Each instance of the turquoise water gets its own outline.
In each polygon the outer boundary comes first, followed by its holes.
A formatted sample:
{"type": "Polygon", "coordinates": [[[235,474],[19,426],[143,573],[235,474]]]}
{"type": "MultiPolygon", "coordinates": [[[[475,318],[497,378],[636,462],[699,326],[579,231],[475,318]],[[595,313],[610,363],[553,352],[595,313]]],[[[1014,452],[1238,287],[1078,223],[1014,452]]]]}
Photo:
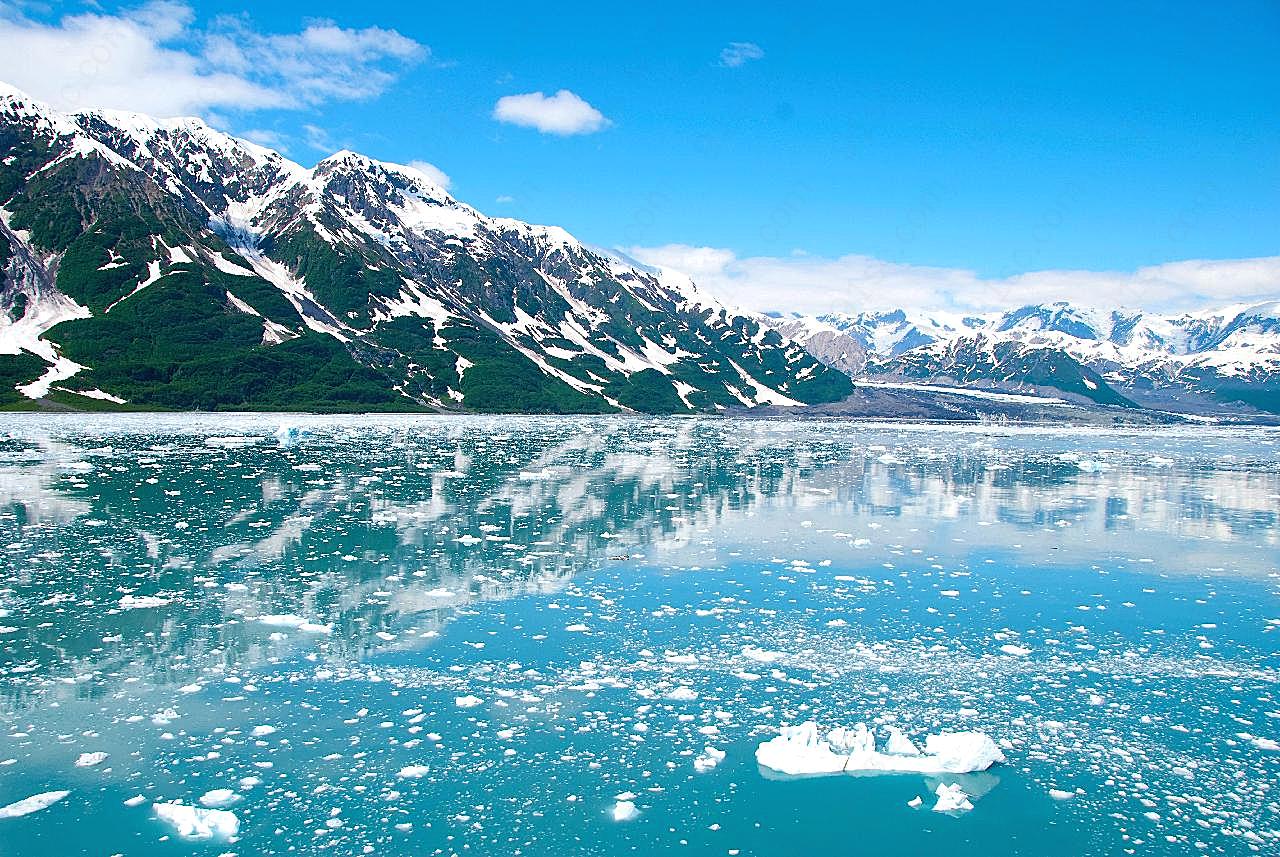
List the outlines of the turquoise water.
{"type": "Polygon", "coordinates": [[[1280,852],[1280,713],[1280,433],[1263,429],[1130,432],[713,420],[497,418],[292,418],[278,440],[279,416],[0,416],[0,806],[41,792],[67,790],[68,797],[37,813],[0,820],[0,855],[537,854],[1274,854],[1280,852]],[[1007,761],[977,775],[783,778],[757,766],[753,751],[780,727],[811,720],[825,726],[896,723],[914,738],[942,730],[980,730],[1002,743],[1007,761]],[[196,801],[227,788],[240,836],[185,840],[153,814],[153,801],[196,801]],[[961,783],[975,807],[957,816],[930,811],[938,783],[961,783]],[[630,792],[640,815],[615,822],[615,800],[630,792]],[[693,766],[708,744],[726,754],[710,771],[693,766]],[[775,652],[768,664],[742,650],[775,652]]]}

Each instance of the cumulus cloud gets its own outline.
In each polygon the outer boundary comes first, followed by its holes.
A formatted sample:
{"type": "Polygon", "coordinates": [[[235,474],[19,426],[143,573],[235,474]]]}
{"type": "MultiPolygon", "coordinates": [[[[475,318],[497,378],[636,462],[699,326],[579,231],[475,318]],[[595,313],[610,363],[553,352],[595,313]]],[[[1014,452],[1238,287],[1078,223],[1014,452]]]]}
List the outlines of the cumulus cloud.
{"type": "Polygon", "coordinates": [[[525,127],[532,127],[543,133],[561,135],[589,134],[602,130],[610,124],[601,112],[579,96],[566,89],[561,89],[555,95],[548,97],[541,91],[523,94],[505,96],[499,99],[494,108],[493,117],[499,121],[525,127]]]}
{"type": "Polygon", "coordinates": [[[427,176],[430,181],[442,189],[447,190],[450,188],[452,182],[451,177],[438,167],[428,162],[420,160],[415,160],[410,162],[409,166],[427,176]]]}
{"type": "Polygon", "coordinates": [[[220,17],[206,27],[197,27],[192,6],[170,0],[161,0],[115,14],[87,13],[66,16],[51,24],[16,14],[0,15],[0,79],[62,109],[109,107],[166,116],[224,110],[295,109],[333,101],[375,97],[391,85],[403,69],[430,56],[427,48],[395,31],[378,28],[345,29],[327,22],[312,22],[298,33],[266,34],[255,31],[246,17],[220,17]]]}
{"type": "Polygon", "coordinates": [[[1172,262],[1127,271],[1044,270],[1003,278],[984,278],[969,270],[895,263],[861,255],[823,258],[798,253],[789,257],[741,257],[726,249],[672,244],[661,247],[628,247],[625,252],[646,264],[684,272],[721,299],[752,310],[811,313],[909,309],[979,312],[1008,309],[1019,305],[1065,300],[1084,305],[1108,308],[1119,306],[1174,312],[1218,304],[1280,298],[1280,256],[1237,260],[1196,260],[1172,262]]]}
{"type": "Polygon", "coordinates": [[[732,42],[720,51],[720,65],[727,68],[737,68],[750,61],[761,59],[765,56],[764,50],[757,44],[750,42],[732,42]]]}

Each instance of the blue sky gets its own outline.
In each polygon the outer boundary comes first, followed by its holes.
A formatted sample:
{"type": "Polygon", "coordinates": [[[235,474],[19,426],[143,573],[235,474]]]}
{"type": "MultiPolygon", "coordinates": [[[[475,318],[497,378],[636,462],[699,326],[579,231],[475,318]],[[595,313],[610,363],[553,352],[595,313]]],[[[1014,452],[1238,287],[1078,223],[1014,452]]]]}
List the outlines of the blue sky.
{"type": "MultiPolygon", "coordinates": [[[[311,2],[4,6],[8,42],[24,32],[60,33],[90,45],[97,30],[74,22],[126,20],[145,28],[158,57],[113,56],[103,63],[95,80],[134,66],[138,87],[76,86],[76,99],[156,112],[157,87],[142,84],[184,54],[192,59],[190,108],[229,130],[271,143],[307,165],[340,147],[403,163],[428,160],[449,175],[453,194],[486,212],[563,225],[585,241],[625,248],[714,277],[727,265],[755,259],[831,274],[819,264],[848,258],[964,272],[1006,282],[1022,272],[1052,270],[1127,271],[1178,260],[1229,260],[1280,255],[1280,3],[1256,2],[1141,4],[1094,3],[736,4],[690,10],[683,4],[629,4],[605,11],[597,4],[414,4],[311,2]],[[333,72],[272,66],[276,49],[302,65],[327,61],[288,39],[323,22],[354,40],[333,72]],[[562,102],[507,102],[506,119],[556,114],[561,124],[547,132],[495,117],[500,98],[565,91],[562,102]],[[237,67],[212,53],[219,40],[258,45],[237,67]]],[[[0,68],[0,77],[28,74],[40,82],[73,66],[64,56],[0,68]]]]}

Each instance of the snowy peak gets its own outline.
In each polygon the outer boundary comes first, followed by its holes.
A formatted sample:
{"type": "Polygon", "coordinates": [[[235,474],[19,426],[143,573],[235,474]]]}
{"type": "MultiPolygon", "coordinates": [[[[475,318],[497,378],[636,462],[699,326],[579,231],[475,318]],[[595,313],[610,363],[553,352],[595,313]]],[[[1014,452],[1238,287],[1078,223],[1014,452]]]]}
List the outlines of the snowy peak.
{"type": "MultiPolygon", "coordinates": [[[[294,407],[579,412],[626,410],[675,413],[834,401],[852,390],[849,380],[757,320],[722,306],[681,275],[637,266],[587,247],[563,229],[489,217],[453,197],[424,171],[347,151],[337,152],[310,169],[193,119],[156,120],[139,114],[100,110],[65,116],[7,89],[0,103],[0,138],[12,148],[0,162],[0,187],[6,187],[4,247],[24,262],[0,282],[0,335],[9,321],[49,320],[14,349],[55,365],[59,379],[40,386],[41,395],[91,395],[66,386],[97,378],[96,392],[134,403],[172,407],[294,407]],[[42,335],[74,316],[76,324],[59,353],[42,335]],[[128,351],[131,370],[116,362],[128,351]],[[68,305],[76,313],[46,311],[68,305]]],[[[14,373],[35,371],[25,362],[14,373]]]]}
{"type": "Polygon", "coordinates": [[[1078,339],[1095,340],[1102,338],[1099,331],[1104,323],[1094,316],[1097,314],[1069,305],[1065,301],[1047,305],[1035,305],[1025,306],[1005,314],[997,323],[996,330],[1002,332],[1018,329],[1025,331],[1042,331],[1063,333],[1078,339]]]}
{"type": "Polygon", "coordinates": [[[1009,389],[1056,389],[1097,401],[1112,397],[1100,384],[1115,387],[1116,396],[1168,410],[1211,410],[1220,406],[1280,410],[1280,302],[1230,306],[1187,313],[1163,315],[1125,308],[1104,309],[1059,302],[1024,306],[978,317],[901,310],[853,315],[835,314],[767,319],[778,331],[799,341],[819,359],[856,377],[888,376],[928,382],[1002,386],[1009,389]],[[847,359],[859,346],[866,350],[862,360],[847,359]]]}

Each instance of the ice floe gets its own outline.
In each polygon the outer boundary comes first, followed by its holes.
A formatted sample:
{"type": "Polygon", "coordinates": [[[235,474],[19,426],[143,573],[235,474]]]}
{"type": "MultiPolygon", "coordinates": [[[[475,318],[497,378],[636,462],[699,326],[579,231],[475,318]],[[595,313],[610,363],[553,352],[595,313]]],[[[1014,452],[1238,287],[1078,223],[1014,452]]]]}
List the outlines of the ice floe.
{"type": "Polygon", "coordinates": [[[779,773],[796,776],[872,772],[965,773],[984,771],[994,764],[1006,761],[1003,752],[989,736],[976,732],[957,732],[926,735],[923,753],[899,731],[892,730],[884,752],[877,750],[873,733],[861,722],[849,730],[839,726],[822,735],[817,724],[811,721],[795,726],[783,727],[777,736],[760,744],[755,753],[759,764],[779,773]]]}
{"type": "Polygon", "coordinates": [[[939,784],[935,792],[937,799],[932,811],[947,813],[955,813],[964,812],[974,809],[969,796],[958,783],[954,784],[939,784]]]}
{"type": "Polygon", "coordinates": [[[153,810],[157,818],[171,825],[180,836],[195,839],[206,839],[215,837],[231,839],[239,834],[240,822],[236,814],[228,810],[202,808],[174,802],[158,802],[153,804],[153,810]]]}
{"type": "Polygon", "coordinates": [[[635,803],[630,800],[618,800],[614,805],[612,812],[612,817],[614,821],[623,822],[632,820],[638,817],[640,813],[635,803]]]}
{"type": "Polygon", "coordinates": [[[231,789],[223,788],[208,791],[200,797],[199,801],[202,806],[209,808],[221,809],[233,805],[241,800],[241,796],[231,789]]]}
{"type": "Polygon", "coordinates": [[[22,817],[43,810],[64,799],[71,793],[67,789],[40,793],[0,807],[0,819],[22,817]]]}
{"type": "Polygon", "coordinates": [[[725,751],[716,748],[708,744],[704,749],[702,753],[695,758],[693,764],[696,771],[701,772],[710,771],[719,765],[726,755],[725,751]]]}

